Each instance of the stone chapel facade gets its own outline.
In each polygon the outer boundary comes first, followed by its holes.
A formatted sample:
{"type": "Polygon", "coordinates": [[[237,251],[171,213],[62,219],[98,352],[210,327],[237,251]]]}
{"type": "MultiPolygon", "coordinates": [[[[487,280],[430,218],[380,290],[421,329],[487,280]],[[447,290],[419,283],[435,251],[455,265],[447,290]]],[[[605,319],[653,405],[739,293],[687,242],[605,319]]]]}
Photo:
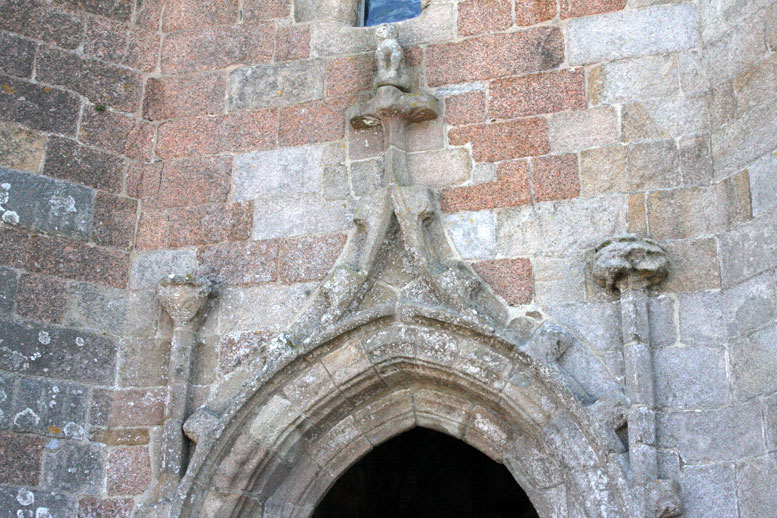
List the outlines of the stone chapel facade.
{"type": "Polygon", "coordinates": [[[767,0],[421,0],[421,16],[388,25],[358,28],[358,0],[0,0],[0,451],[0,518],[308,518],[337,478],[375,446],[418,426],[455,436],[508,468],[541,518],[764,518],[777,514],[777,3],[767,0]]]}

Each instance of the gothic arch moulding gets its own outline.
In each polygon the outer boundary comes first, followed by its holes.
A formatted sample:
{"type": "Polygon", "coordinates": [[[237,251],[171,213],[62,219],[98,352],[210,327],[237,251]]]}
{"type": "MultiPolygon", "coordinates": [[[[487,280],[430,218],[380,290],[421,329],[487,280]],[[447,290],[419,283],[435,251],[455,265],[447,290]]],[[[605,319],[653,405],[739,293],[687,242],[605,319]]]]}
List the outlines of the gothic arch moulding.
{"type": "Polygon", "coordinates": [[[215,387],[208,402],[188,417],[183,429],[196,446],[183,479],[169,482],[160,502],[148,508],[150,516],[197,517],[307,517],[341,474],[377,444],[416,426],[430,427],[461,439],[508,467],[544,518],[567,516],[607,517],[676,516],[670,512],[646,511],[644,493],[631,484],[628,441],[622,439],[629,406],[621,384],[572,335],[550,321],[537,328],[515,325],[505,308],[468,265],[456,260],[442,227],[436,195],[427,188],[413,184],[406,167],[406,125],[438,117],[438,100],[416,88],[413,71],[405,68],[402,50],[391,27],[378,28],[377,73],[373,98],[353,108],[348,118],[354,127],[383,126],[386,140],[384,186],[364,197],[354,217],[355,225],[338,262],[291,325],[215,387]],[[586,372],[570,372],[559,364],[565,354],[585,355],[586,372]],[[598,376],[601,380],[594,391],[586,380],[598,376]]]}

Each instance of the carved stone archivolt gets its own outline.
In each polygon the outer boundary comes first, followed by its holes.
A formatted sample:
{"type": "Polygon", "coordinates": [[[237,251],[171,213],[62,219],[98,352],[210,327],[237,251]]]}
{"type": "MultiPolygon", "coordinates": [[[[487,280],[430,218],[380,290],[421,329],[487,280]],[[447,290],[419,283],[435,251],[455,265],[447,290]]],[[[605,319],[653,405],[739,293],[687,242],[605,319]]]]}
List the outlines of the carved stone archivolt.
{"type": "Polygon", "coordinates": [[[646,517],[629,476],[629,453],[616,432],[630,417],[634,404],[614,381],[608,394],[596,394],[562,366],[566,354],[589,355],[571,333],[551,322],[528,328],[511,319],[509,311],[468,265],[456,259],[445,235],[435,192],[412,183],[407,167],[407,126],[439,116],[439,101],[431,94],[419,91],[391,28],[378,30],[377,52],[379,71],[373,98],[349,111],[349,121],[355,128],[382,125],[385,137],[385,186],[363,197],[354,217],[354,226],[338,262],[292,323],[213,389],[209,400],[186,420],[184,428],[197,447],[165,516],[188,517],[309,516],[336,478],[375,445],[416,426],[427,426],[460,438],[508,467],[531,499],[540,516],[646,517]]]}

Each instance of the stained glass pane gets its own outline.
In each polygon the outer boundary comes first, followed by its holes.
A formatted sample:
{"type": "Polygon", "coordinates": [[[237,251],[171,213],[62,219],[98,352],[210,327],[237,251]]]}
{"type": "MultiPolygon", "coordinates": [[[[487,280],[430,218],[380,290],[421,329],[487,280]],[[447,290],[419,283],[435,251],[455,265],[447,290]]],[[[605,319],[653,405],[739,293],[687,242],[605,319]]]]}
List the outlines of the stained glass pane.
{"type": "Polygon", "coordinates": [[[421,11],[420,0],[365,0],[365,26],[369,26],[400,21],[419,16],[421,11]]]}

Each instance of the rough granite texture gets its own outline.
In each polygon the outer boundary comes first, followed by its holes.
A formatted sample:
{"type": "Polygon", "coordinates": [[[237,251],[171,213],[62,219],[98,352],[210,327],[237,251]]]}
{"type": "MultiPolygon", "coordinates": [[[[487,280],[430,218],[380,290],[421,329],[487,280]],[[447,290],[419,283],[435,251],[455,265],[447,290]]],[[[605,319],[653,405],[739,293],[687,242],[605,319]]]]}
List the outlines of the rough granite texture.
{"type": "Polygon", "coordinates": [[[0,450],[0,516],[104,518],[307,517],[334,479],[374,446],[417,425],[447,432],[508,467],[543,517],[670,518],[739,518],[771,517],[777,504],[777,27],[775,0],[699,1],[611,0],[424,0],[421,16],[384,28],[355,28],[357,0],[0,0],[0,450]],[[172,274],[210,287],[184,322],[176,302],[160,303],[159,282],[172,274]],[[351,124],[363,103],[388,92],[403,99],[351,124]],[[669,266],[648,276],[645,272],[660,248],[669,266]],[[619,242],[604,262],[596,249],[619,242]]]}

